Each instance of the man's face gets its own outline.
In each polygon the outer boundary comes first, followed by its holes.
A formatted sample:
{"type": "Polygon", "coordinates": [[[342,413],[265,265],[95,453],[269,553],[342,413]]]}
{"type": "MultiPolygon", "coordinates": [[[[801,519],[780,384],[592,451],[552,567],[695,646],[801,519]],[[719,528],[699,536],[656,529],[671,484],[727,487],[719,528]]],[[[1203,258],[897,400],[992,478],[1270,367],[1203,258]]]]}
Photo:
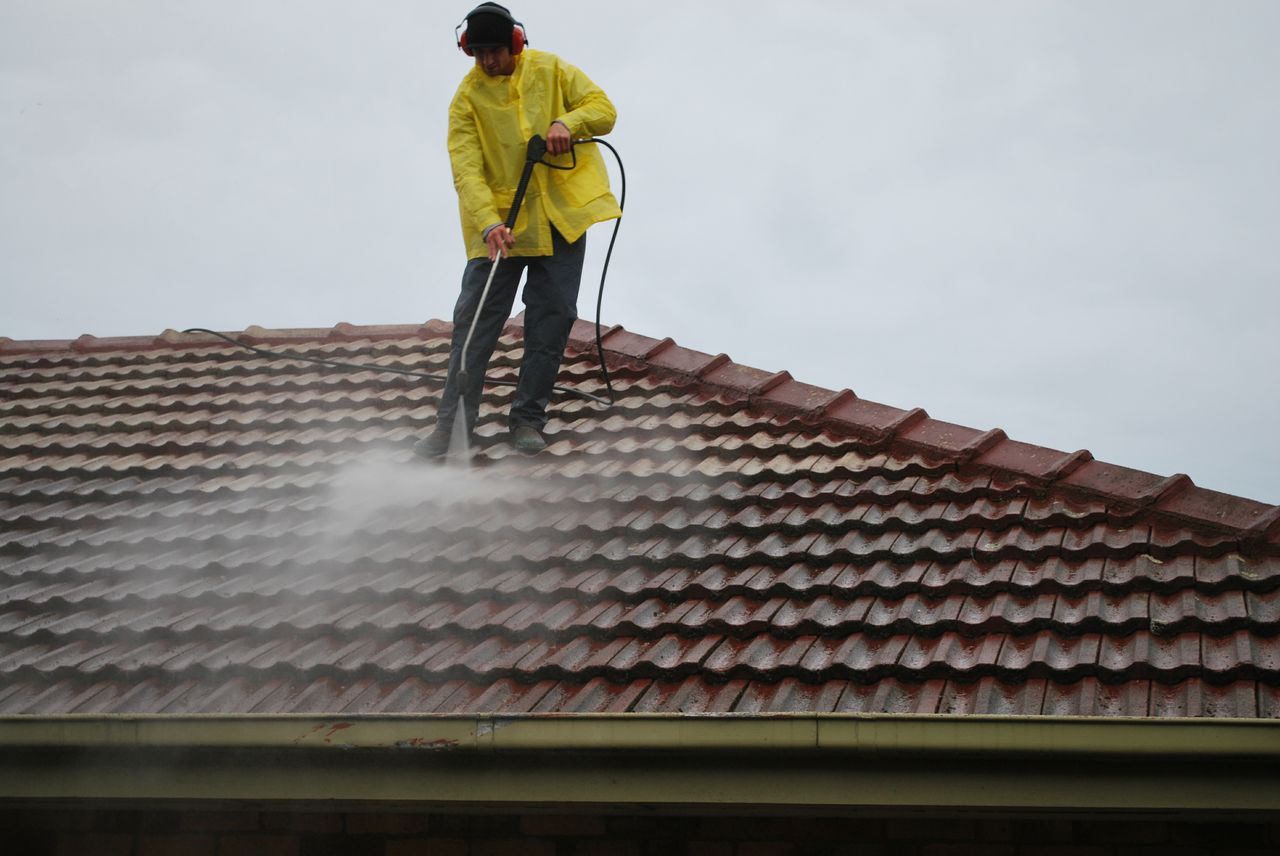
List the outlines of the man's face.
{"type": "Polygon", "coordinates": [[[515,68],[515,58],[508,47],[477,47],[472,49],[476,65],[489,77],[511,75],[515,68]]]}

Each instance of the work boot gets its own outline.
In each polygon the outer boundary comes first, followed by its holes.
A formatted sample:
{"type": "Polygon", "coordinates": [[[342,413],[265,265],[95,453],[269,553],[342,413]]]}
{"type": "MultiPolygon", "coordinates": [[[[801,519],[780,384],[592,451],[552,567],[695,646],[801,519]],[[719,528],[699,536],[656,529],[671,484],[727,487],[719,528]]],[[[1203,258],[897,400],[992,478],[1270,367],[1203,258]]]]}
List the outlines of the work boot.
{"type": "Polygon", "coordinates": [[[545,449],[547,444],[539,431],[531,425],[523,424],[516,424],[511,429],[511,442],[515,449],[526,454],[535,454],[545,449]]]}
{"type": "Polygon", "coordinates": [[[413,447],[414,453],[420,457],[431,460],[437,460],[444,457],[448,451],[451,439],[451,431],[438,429],[429,435],[417,441],[413,447]]]}

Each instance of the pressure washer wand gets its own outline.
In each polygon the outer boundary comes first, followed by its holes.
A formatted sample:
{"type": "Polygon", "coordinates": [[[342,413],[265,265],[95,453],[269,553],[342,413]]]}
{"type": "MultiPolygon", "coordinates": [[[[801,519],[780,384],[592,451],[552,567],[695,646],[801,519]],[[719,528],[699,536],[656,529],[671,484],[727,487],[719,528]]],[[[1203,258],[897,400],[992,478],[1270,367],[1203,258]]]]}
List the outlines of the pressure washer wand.
{"type": "MultiPolygon", "coordinates": [[[[534,166],[542,160],[547,150],[546,141],[539,135],[534,135],[527,143],[526,160],[511,208],[504,224],[509,231],[514,229],[517,217],[531,178],[534,166]]],[[[502,258],[500,251],[494,259],[462,349],[457,378],[458,388],[460,392],[467,388],[467,353],[478,322],[479,315],[486,302],[495,273],[502,258]]]]}

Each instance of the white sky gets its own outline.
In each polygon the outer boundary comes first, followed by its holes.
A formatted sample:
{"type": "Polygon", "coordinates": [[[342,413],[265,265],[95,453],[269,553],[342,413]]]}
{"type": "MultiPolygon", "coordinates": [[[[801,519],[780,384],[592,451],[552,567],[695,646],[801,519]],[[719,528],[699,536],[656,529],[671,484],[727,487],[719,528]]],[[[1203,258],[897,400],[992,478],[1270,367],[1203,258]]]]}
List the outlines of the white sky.
{"type": "MultiPolygon", "coordinates": [[[[1280,2],[1261,0],[873,0],[857,2],[511,2],[535,46],[577,64],[612,96],[621,117],[612,137],[628,166],[628,210],[605,297],[604,321],[817,384],[952,421],[1162,474],[1186,471],[1201,486],[1280,503],[1280,397],[1278,391],[1280,289],[1280,2]]],[[[469,61],[454,49],[453,28],[471,7],[437,2],[302,0],[5,0],[0,6],[0,334],[16,339],[161,333],[165,328],[407,323],[450,316],[464,257],[444,143],[447,104],[469,61]]],[[[590,316],[608,229],[593,229],[579,312],[590,316]]]]}

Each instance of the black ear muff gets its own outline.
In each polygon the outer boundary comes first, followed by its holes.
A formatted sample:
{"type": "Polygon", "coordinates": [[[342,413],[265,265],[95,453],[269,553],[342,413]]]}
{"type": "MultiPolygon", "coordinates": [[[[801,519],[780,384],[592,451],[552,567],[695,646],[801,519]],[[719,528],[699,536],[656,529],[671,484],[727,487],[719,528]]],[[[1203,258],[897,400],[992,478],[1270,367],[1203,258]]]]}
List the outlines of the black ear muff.
{"type": "Polygon", "coordinates": [[[513,26],[510,49],[513,56],[521,53],[528,43],[525,27],[522,22],[516,21],[509,11],[495,3],[485,3],[473,9],[455,29],[455,40],[458,48],[468,57],[475,55],[468,43],[467,33],[463,28],[467,26],[467,21],[474,15],[480,12],[497,15],[509,21],[513,26]]]}

